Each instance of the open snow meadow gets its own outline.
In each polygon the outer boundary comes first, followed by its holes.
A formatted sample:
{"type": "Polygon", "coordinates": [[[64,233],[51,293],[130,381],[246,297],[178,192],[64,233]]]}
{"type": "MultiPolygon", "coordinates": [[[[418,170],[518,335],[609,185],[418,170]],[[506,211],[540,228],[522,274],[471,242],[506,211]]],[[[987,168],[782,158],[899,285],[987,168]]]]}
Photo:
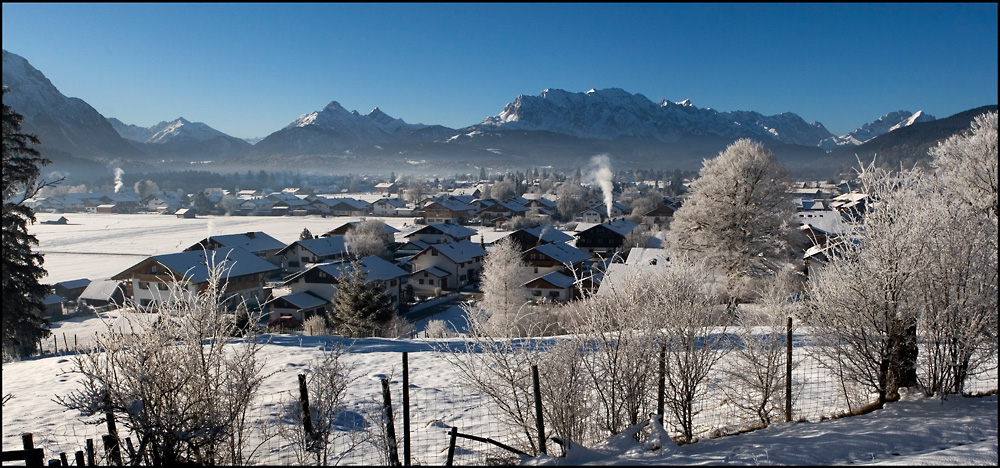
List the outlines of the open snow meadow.
{"type": "MultiPolygon", "coordinates": [[[[866,415],[834,418],[846,409],[835,380],[801,352],[809,331],[796,329],[792,338],[796,349],[794,422],[777,422],[761,430],[714,438],[713,429],[725,428],[729,410],[718,397],[700,406],[697,443],[678,446],[672,443],[653,451],[625,434],[587,447],[572,444],[564,459],[559,445],[549,441],[548,454],[512,460],[527,465],[838,465],[850,464],[907,465],[997,465],[997,370],[979,380],[972,391],[995,391],[987,397],[936,399],[907,394],[902,400],[866,415]]],[[[410,415],[408,428],[412,464],[444,465],[448,458],[450,430],[503,442],[512,440],[490,400],[465,385],[458,369],[440,354],[447,348],[462,349],[467,343],[460,337],[433,339],[419,336],[430,319],[448,320],[458,332],[463,332],[464,311],[455,305],[415,323],[415,339],[343,339],[339,337],[272,334],[258,336],[266,343],[260,351],[266,376],[250,415],[272,435],[257,446],[250,463],[266,465],[302,464],[287,430],[297,428],[291,414],[298,401],[298,378],[332,346],[343,345],[343,361],[354,379],[348,389],[339,426],[361,428],[385,435],[379,423],[383,404],[382,381],[389,381],[396,433],[402,459],[404,426],[401,413],[403,352],[407,355],[410,415]]],[[[109,278],[151,255],[178,252],[208,236],[261,230],[285,243],[294,242],[305,227],[316,236],[355,218],[287,217],[206,217],[187,219],[156,215],[66,214],[68,225],[43,224],[60,216],[41,212],[29,231],[39,239],[38,251],[45,253],[46,283],[86,278],[93,280],[109,278]]],[[[81,413],[64,409],[54,400],[75,390],[82,377],[70,372],[75,354],[64,351],[111,327],[128,327],[133,314],[117,311],[53,322],[52,331],[62,352],[3,364],[3,450],[20,450],[23,433],[33,433],[35,446],[44,448],[46,460],[83,449],[88,438],[100,444],[105,425],[84,424],[81,413]]],[[[374,445],[358,441],[346,430],[330,464],[357,465],[388,465],[387,456],[374,445]]],[[[481,465],[503,455],[484,443],[462,438],[454,451],[455,465],[481,465]]],[[[472,241],[491,242],[505,234],[485,227],[472,241]]],[[[413,218],[383,218],[389,224],[403,231],[412,224],[413,218]]],[[[546,342],[557,342],[562,337],[548,337],[546,342]]],[[[103,450],[98,450],[99,463],[104,460],[103,450]]]]}

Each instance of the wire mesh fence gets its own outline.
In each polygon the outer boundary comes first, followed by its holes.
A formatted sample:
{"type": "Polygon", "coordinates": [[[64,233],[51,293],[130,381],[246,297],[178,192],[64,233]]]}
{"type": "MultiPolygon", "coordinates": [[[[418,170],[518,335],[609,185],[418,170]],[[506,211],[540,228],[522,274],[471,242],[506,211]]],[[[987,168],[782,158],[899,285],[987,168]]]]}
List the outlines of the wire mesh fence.
{"type": "MultiPolygon", "coordinates": [[[[284,369],[272,378],[288,380],[288,393],[261,396],[248,418],[257,424],[242,450],[250,464],[277,465],[392,465],[396,459],[403,465],[446,465],[448,461],[457,466],[517,464],[520,459],[513,451],[502,449],[504,445],[528,452],[525,441],[534,427],[515,427],[507,423],[495,401],[463,382],[457,374],[448,370],[449,363],[437,352],[423,348],[425,352],[403,353],[384,353],[394,357],[384,363],[384,371],[364,375],[352,385],[350,398],[340,410],[322,455],[304,440],[301,421],[293,417],[295,405],[301,404],[296,395],[296,376],[302,369],[284,369]],[[388,384],[389,403],[388,407],[381,386],[382,380],[388,384]],[[391,414],[395,437],[389,437],[387,419],[391,414]],[[452,438],[452,429],[472,437],[452,438]]],[[[814,353],[808,352],[809,341],[797,334],[793,339],[793,364],[790,393],[780,387],[771,397],[779,408],[785,408],[790,394],[792,415],[780,415],[794,421],[815,421],[842,416],[874,401],[876,395],[852,388],[814,353]]],[[[758,425],[755,416],[740,408],[723,389],[726,374],[716,371],[706,379],[707,389],[694,404],[694,439],[711,438],[736,433],[758,425]]],[[[103,425],[83,424],[79,418],[67,418],[65,422],[35,434],[34,446],[43,448],[47,459],[57,459],[59,453],[72,455],[90,445],[96,465],[112,463],[103,444],[103,425]]],[[[997,367],[995,356],[991,367],[971,378],[965,388],[967,393],[995,392],[997,388],[997,367]]],[[[121,430],[121,446],[127,462],[135,459],[138,437],[121,430]]],[[[681,438],[675,419],[666,411],[663,424],[672,437],[681,438]]],[[[547,432],[549,454],[560,452],[550,437],[562,437],[550,428],[547,432]]],[[[658,407],[655,390],[644,405],[649,412],[658,407]]],[[[543,401],[542,406],[554,403],[543,401]]]]}

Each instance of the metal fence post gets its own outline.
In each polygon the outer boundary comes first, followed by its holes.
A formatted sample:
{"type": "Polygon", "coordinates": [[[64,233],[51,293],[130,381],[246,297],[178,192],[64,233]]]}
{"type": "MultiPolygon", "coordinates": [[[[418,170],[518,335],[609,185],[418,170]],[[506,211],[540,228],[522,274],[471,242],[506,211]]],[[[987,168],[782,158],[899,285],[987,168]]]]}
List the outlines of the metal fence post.
{"type": "Polygon", "coordinates": [[[787,317],[786,333],[787,337],[786,342],[786,375],[785,396],[786,402],[785,419],[786,423],[792,421],[792,317],[787,317]]]}
{"type": "Polygon", "coordinates": [[[408,367],[408,352],[402,352],[402,383],[403,387],[402,398],[403,413],[402,417],[403,425],[403,446],[404,456],[403,464],[409,467],[411,463],[410,440],[410,419],[409,396],[408,367]]]}

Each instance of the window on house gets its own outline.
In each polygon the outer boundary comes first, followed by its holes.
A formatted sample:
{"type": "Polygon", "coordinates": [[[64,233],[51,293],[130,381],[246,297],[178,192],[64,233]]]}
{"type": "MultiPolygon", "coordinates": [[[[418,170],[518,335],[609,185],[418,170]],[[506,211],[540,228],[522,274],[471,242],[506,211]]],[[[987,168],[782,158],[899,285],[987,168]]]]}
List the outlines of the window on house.
{"type": "Polygon", "coordinates": [[[432,256],[438,256],[438,251],[434,250],[432,250],[432,256]]]}
{"type": "Polygon", "coordinates": [[[541,296],[541,291],[539,290],[532,290],[532,295],[538,297],[536,296],[541,296]]]}
{"type": "Polygon", "coordinates": [[[149,289],[149,286],[147,282],[143,281],[139,281],[138,285],[139,289],[143,289],[144,290],[149,289]]]}
{"type": "Polygon", "coordinates": [[[424,279],[419,279],[418,281],[420,285],[424,284],[425,280],[424,282],[424,279]]]}
{"type": "Polygon", "coordinates": [[[390,286],[395,286],[397,285],[397,281],[394,279],[390,281],[390,286]]]}
{"type": "Polygon", "coordinates": [[[433,279],[429,279],[428,282],[429,285],[434,285],[434,281],[433,279]]]}
{"type": "Polygon", "coordinates": [[[169,290],[168,289],[168,287],[166,283],[158,282],[157,285],[157,289],[163,291],[169,290]]]}
{"type": "Polygon", "coordinates": [[[550,297],[558,297],[559,295],[559,291],[550,291],[549,294],[550,297]]]}

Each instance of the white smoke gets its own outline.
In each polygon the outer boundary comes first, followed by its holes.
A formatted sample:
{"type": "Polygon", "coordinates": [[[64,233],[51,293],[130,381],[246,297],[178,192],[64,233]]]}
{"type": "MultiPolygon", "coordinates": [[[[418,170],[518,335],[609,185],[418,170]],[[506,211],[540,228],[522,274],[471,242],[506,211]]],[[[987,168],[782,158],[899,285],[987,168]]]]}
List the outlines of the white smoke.
{"type": "Polygon", "coordinates": [[[115,183],[114,188],[114,192],[117,194],[123,185],[122,176],[124,175],[124,171],[120,168],[115,167],[114,171],[115,177],[114,181],[115,183]]]}
{"type": "Polygon", "coordinates": [[[613,200],[613,187],[612,178],[613,174],[610,167],[610,159],[606,154],[592,156],[590,163],[590,167],[591,171],[589,176],[590,180],[597,183],[600,187],[602,191],[604,201],[606,206],[608,219],[612,217],[611,213],[613,200]]]}

